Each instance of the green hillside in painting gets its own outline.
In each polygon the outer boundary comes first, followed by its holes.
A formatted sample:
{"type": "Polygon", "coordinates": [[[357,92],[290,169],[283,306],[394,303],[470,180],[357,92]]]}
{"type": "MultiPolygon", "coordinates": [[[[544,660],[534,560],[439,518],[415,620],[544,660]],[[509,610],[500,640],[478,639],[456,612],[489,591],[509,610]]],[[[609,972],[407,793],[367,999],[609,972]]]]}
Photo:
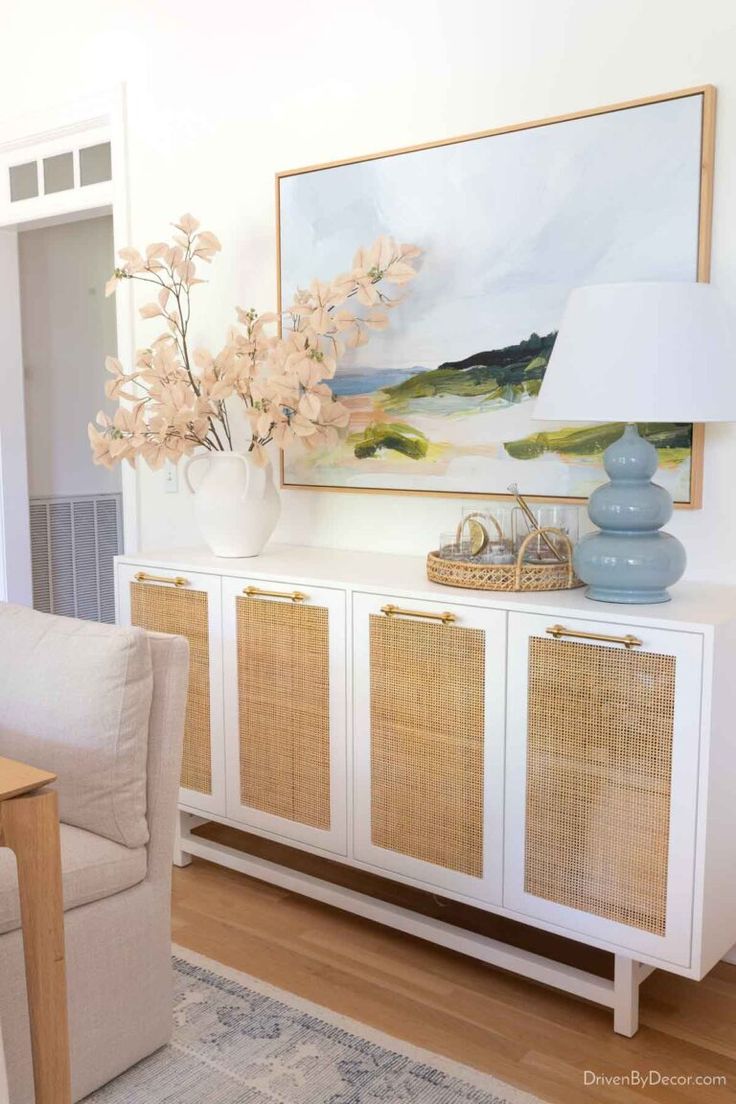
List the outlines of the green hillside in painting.
{"type": "MultiPolygon", "coordinates": [[[[516,441],[504,443],[505,450],[513,458],[519,460],[535,459],[547,452],[552,452],[580,456],[600,454],[623,434],[624,423],[607,423],[602,425],[572,427],[533,434],[516,441]]],[[[676,423],[638,423],[639,432],[658,449],[690,449],[692,441],[692,428],[690,424],[676,423]]]]}
{"type": "Polygon", "coordinates": [[[438,368],[420,372],[399,384],[385,389],[389,397],[386,407],[397,409],[411,400],[447,395],[475,397],[488,401],[514,402],[537,394],[556,338],[556,331],[541,337],[534,332],[528,339],[504,348],[477,353],[459,361],[442,363],[438,368]]]}
{"type": "MultiPolygon", "coordinates": [[[[484,412],[491,416],[495,410],[533,399],[539,392],[557,334],[555,330],[543,336],[534,333],[516,344],[473,354],[462,360],[444,362],[434,369],[421,369],[398,384],[377,389],[372,398],[375,422],[348,437],[349,446],[358,461],[373,458],[385,451],[400,453],[414,461],[430,460],[433,440],[442,448],[443,437],[427,434],[410,423],[433,417],[440,426],[443,419],[484,412]],[[386,415],[403,415],[400,421],[386,415]]],[[[537,432],[503,443],[506,454],[516,460],[534,460],[548,453],[581,458],[600,455],[624,431],[621,422],[594,426],[574,426],[537,432]]],[[[692,444],[692,428],[689,424],[639,424],[639,431],[659,450],[668,450],[660,458],[674,464],[686,458],[692,444]]],[[[591,374],[595,373],[597,364],[591,363],[591,374]]]]}

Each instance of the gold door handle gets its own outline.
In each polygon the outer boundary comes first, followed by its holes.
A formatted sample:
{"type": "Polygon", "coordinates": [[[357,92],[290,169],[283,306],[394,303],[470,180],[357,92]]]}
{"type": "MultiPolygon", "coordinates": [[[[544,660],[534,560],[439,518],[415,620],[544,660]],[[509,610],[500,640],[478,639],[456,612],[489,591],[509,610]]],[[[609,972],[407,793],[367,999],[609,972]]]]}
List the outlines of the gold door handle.
{"type": "Polygon", "coordinates": [[[168,577],[139,571],[134,576],[135,581],[140,582],[154,582],[172,585],[176,587],[183,587],[189,585],[189,580],[181,576],[168,577]]]}
{"type": "Polygon", "coordinates": [[[273,590],[263,589],[253,586],[249,586],[243,589],[243,594],[249,597],[260,597],[285,598],[290,600],[295,603],[305,601],[309,596],[297,590],[288,592],[284,592],[273,590]]]}
{"type": "Polygon", "coordinates": [[[620,644],[628,650],[634,647],[641,647],[644,641],[632,635],[619,636],[579,631],[568,629],[559,624],[547,628],[546,632],[556,639],[566,637],[620,644]]]}
{"type": "Polygon", "coordinates": [[[438,612],[425,611],[402,608],[392,604],[388,604],[381,607],[381,612],[388,617],[394,616],[411,617],[438,620],[445,624],[451,624],[457,620],[457,615],[449,611],[438,612]]]}

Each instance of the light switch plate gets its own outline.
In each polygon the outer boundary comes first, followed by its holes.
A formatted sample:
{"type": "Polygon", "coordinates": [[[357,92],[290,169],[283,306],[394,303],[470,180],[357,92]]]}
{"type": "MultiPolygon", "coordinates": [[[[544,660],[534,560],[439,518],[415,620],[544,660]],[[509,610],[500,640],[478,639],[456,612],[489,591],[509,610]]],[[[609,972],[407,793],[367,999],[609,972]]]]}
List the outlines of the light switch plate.
{"type": "Polygon", "coordinates": [[[164,487],[165,493],[178,493],[178,467],[170,461],[166,461],[164,469],[164,487]]]}

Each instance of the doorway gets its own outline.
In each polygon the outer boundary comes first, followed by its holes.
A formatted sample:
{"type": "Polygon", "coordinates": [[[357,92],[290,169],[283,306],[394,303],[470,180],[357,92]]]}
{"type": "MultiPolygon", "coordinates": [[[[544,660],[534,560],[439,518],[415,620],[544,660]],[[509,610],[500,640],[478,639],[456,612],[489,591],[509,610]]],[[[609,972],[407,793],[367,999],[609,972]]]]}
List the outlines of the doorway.
{"type": "Polygon", "coordinates": [[[112,472],[93,466],[85,426],[104,407],[105,355],[118,355],[124,363],[132,362],[134,350],[133,299],[128,286],[107,300],[103,288],[113,269],[115,255],[129,240],[124,87],[110,91],[0,125],[0,378],[0,600],[32,605],[47,611],[106,621],[114,621],[113,557],[116,553],[137,551],[138,488],[136,474],[130,467],[112,472]]]}
{"type": "Polygon", "coordinates": [[[114,623],[114,556],[122,552],[121,472],[93,465],[85,428],[103,402],[104,356],[116,354],[116,322],[114,302],[104,297],[104,286],[114,266],[113,224],[111,213],[19,231],[18,252],[30,530],[33,606],[42,611],[114,623]]]}

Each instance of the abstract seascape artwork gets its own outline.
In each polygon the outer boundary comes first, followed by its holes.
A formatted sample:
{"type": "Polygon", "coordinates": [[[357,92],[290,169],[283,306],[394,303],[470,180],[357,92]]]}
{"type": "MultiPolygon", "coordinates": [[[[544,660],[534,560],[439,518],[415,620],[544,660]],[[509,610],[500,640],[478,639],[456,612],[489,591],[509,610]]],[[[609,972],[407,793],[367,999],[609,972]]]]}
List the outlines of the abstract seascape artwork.
{"type": "MultiPolygon", "coordinates": [[[[293,449],[284,460],[282,483],[288,487],[499,496],[515,481],[527,495],[544,500],[582,500],[605,479],[601,452],[621,431],[620,425],[559,425],[534,421],[534,406],[569,291],[579,285],[626,281],[708,279],[713,89],[704,88],[417,148],[278,174],[280,306],[285,308],[314,275],[349,270],[356,245],[387,234],[422,247],[418,276],[388,329],[373,334],[369,345],[345,351],[332,384],[335,395],[352,411],[349,431],[336,445],[319,450],[293,449]]],[[[640,428],[658,447],[661,481],[680,505],[698,505],[702,443],[701,428],[686,424],[650,424],[640,428]]]]}

